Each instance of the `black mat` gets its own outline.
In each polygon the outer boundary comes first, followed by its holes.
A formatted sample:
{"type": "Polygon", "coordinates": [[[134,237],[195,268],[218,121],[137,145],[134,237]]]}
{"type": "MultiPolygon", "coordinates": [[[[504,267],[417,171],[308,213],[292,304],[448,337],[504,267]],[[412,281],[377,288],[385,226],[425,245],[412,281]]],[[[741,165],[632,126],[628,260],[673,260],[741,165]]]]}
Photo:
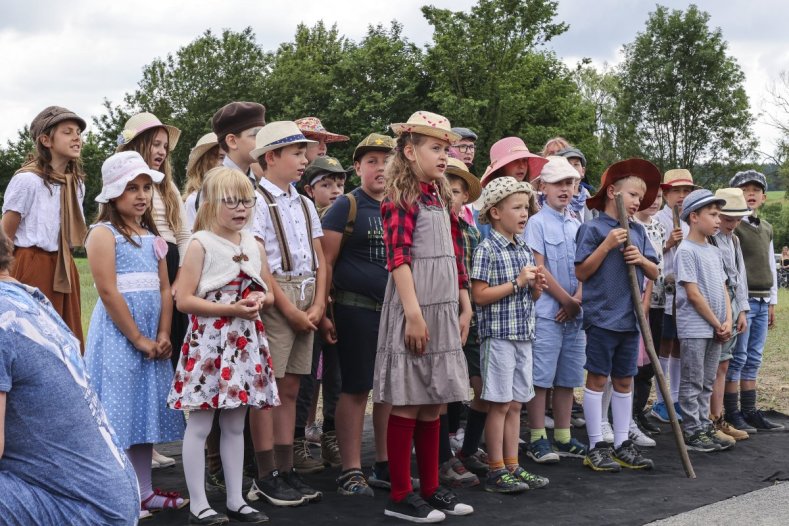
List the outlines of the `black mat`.
{"type": "MultiPolygon", "coordinates": [[[[552,466],[539,466],[523,455],[520,460],[526,469],[550,477],[549,487],[513,496],[498,495],[484,492],[480,487],[457,491],[463,501],[474,506],[475,513],[466,517],[448,517],[444,523],[463,525],[503,522],[514,524],[643,524],[766,487],[778,480],[789,480],[789,432],[761,433],[739,443],[730,451],[715,453],[690,453],[697,479],[686,479],[668,424],[661,424],[662,434],[656,436],[657,448],[645,448],[647,455],[656,462],[656,470],[644,472],[597,473],[583,467],[580,459],[569,459],[552,466]]],[[[320,474],[305,476],[306,481],[324,493],[322,502],[296,508],[285,509],[257,503],[257,507],[269,515],[271,524],[317,526],[333,524],[408,524],[382,515],[389,492],[377,489],[375,498],[340,496],[336,491],[334,480],[340,470],[326,470],[320,474]]],[[[186,495],[180,456],[180,442],[158,447],[162,453],[178,458],[176,467],[154,471],[154,486],[167,490],[177,490],[186,495]]],[[[183,510],[162,512],[140,524],[155,525],[187,524],[188,507],[183,510]]],[[[369,418],[366,423],[364,461],[367,467],[373,463],[369,418]]],[[[217,511],[224,511],[224,494],[211,489],[207,496],[217,511]]],[[[789,428],[789,416],[773,413],[769,416],[789,428]]],[[[585,430],[574,430],[574,435],[586,442],[585,430]]],[[[248,488],[251,481],[247,480],[244,487],[248,488]]]]}

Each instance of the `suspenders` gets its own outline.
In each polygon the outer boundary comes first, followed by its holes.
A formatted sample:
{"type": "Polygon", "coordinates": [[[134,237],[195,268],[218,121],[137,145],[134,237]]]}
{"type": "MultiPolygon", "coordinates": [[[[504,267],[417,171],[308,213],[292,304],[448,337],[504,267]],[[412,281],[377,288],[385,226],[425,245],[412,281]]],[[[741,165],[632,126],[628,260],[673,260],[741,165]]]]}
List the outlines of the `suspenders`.
{"type": "MultiPolygon", "coordinates": [[[[287,241],[279,208],[272,194],[261,185],[257,185],[265,201],[269,208],[270,216],[274,228],[282,259],[282,268],[283,272],[289,272],[293,270],[293,263],[292,256],[287,241]]],[[[300,202],[305,219],[310,245],[312,264],[310,269],[314,272],[317,268],[317,261],[312,242],[313,238],[313,234],[311,218],[307,204],[304,196],[299,195],[300,202]]]]}

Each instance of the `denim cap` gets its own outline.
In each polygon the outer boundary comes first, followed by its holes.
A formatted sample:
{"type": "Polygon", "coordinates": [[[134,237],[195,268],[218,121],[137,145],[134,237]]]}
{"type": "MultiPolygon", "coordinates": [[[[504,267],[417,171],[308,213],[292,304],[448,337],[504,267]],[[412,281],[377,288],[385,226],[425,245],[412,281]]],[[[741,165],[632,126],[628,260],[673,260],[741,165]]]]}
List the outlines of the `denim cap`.
{"type": "Polygon", "coordinates": [[[710,204],[717,204],[723,208],[726,204],[726,200],[716,196],[710,191],[706,189],[699,189],[691,192],[683,201],[683,208],[680,214],[680,218],[684,221],[687,222],[690,213],[698,210],[710,204]]]}
{"type": "Polygon", "coordinates": [[[583,153],[578,149],[574,147],[568,147],[563,149],[556,152],[556,155],[569,159],[572,158],[577,158],[581,160],[582,167],[586,168],[587,161],[583,153]]]}

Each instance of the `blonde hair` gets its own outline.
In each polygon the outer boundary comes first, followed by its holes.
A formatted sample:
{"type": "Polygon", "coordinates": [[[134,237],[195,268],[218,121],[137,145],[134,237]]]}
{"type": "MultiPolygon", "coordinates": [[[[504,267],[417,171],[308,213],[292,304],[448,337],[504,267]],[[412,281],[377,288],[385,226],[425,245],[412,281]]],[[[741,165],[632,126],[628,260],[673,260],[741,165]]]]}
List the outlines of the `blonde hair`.
{"type": "MultiPolygon", "coordinates": [[[[415,133],[404,133],[397,137],[395,149],[387,161],[384,170],[385,182],[385,192],[387,197],[398,206],[406,209],[416,204],[421,193],[418,176],[412,169],[410,160],[405,157],[404,150],[409,144],[415,148],[425,141],[428,137],[424,135],[415,133]]],[[[446,176],[435,181],[437,192],[444,205],[448,210],[451,206],[452,198],[451,188],[446,176]]]]}
{"type": "Polygon", "coordinates": [[[173,179],[170,155],[169,134],[164,126],[159,126],[146,130],[138,135],[128,143],[118,147],[116,152],[129,151],[138,151],[148,165],[151,166],[151,147],[159,130],[164,130],[168,135],[168,144],[166,156],[158,170],[166,175],[160,183],[154,183],[154,189],[161,195],[165,208],[165,219],[170,229],[175,232],[179,231],[181,227],[180,207],[182,203],[173,179]]]}
{"type": "Polygon", "coordinates": [[[219,145],[217,144],[205,152],[198,159],[186,172],[186,181],[181,198],[185,201],[191,193],[199,191],[201,189],[205,175],[208,171],[215,167],[218,157],[219,145]]]}
{"type": "Polygon", "coordinates": [[[643,179],[633,175],[623,178],[618,180],[613,183],[614,190],[619,190],[625,183],[629,183],[633,184],[638,187],[641,191],[646,192],[647,188],[646,182],[643,179]]]}
{"type": "Polygon", "coordinates": [[[556,154],[560,150],[570,147],[572,145],[565,138],[558,136],[548,140],[545,144],[540,154],[543,157],[556,154]]]}
{"type": "MultiPolygon", "coordinates": [[[[527,221],[539,212],[540,208],[537,201],[535,191],[528,192],[524,191],[520,191],[508,195],[496,203],[491,208],[495,208],[500,211],[501,210],[500,206],[508,199],[514,195],[521,194],[526,194],[528,197],[528,217],[527,221]]],[[[490,208],[486,213],[486,214],[491,224],[497,221],[490,215],[490,208]]]]}
{"type": "MultiPolygon", "coordinates": [[[[222,204],[222,199],[227,198],[249,199],[255,197],[255,192],[246,176],[238,170],[223,166],[210,169],[205,175],[201,191],[201,202],[196,217],[193,231],[210,230],[216,225],[219,208],[222,204]]],[[[254,215],[249,214],[248,222],[254,215]]]]}

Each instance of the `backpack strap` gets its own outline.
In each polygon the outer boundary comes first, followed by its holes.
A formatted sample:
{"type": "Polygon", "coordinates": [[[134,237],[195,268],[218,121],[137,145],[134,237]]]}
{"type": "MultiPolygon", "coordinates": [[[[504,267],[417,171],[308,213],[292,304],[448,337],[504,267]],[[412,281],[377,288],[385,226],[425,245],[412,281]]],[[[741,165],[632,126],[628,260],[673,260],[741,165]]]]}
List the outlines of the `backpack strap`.
{"type": "MultiPolygon", "coordinates": [[[[282,268],[283,272],[290,272],[292,269],[292,257],[287,243],[285,234],[279,209],[272,194],[261,185],[257,185],[269,209],[269,214],[272,222],[279,247],[282,260],[282,268]]],[[[311,224],[308,220],[308,228],[311,233],[311,224]]]]}
{"type": "Polygon", "coordinates": [[[315,272],[317,268],[317,260],[314,248],[313,241],[313,232],[311,220],[311,216],[309,210],[308,203],[308,198],[302,195],[299,195],[305,219],[307,229],[312,261],[312,266],[311,270],[315,272]]]}
{"type": "Polygon", "coordinates": [[[357,214],[357,203],[356,196],[354,193],[355,190],[345,194],[345,195],[349,201],[349,210],[342,238],[341,240],[340,251],[353,233],[357,214]]]}

